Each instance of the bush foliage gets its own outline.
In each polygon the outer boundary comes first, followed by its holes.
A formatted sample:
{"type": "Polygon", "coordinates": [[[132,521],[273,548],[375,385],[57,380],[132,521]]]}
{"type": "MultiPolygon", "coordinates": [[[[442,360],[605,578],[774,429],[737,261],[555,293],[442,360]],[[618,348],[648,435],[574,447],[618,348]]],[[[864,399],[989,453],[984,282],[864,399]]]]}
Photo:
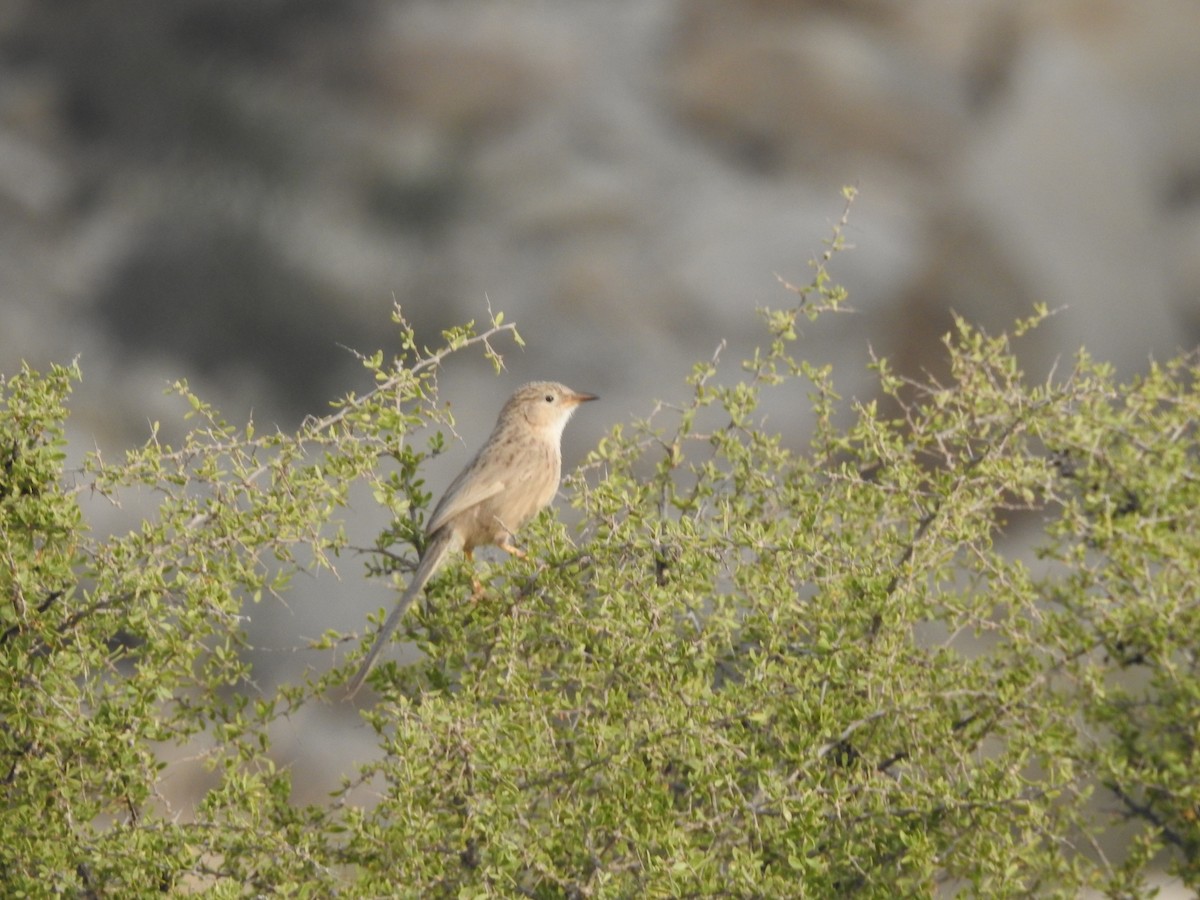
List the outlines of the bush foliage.
{"type": "Polygon", "coordinates": [[[363,576],[404,580],[430,499],[422,483],[418,427],[450,424],[436,397],[436,372],[454,352],[480,350],[498,363],[497,342],[517,334],[497,316],[482,332],[460,327],[436,353],[420,349],[397,312],[402,354],[364,357],[376,385],[289,434],[231,425],[180,383],[193,425],[176,447],[153,436],[117,463],[92,454],[78,471],[64,468],[64,431],[75,366],[19,372],[0,382],[0,772],[0,876],[8,895],[139,896],[163,891],[311,896],[926,896],[941,889],[969,896],[1074,896],[1086,885],[1115,897],[1142,896],[1155,866],[1200,889],[1200,399],[1197,355],[1186,354],[1125,384],[1083,353],[1059,376],[1035,385],[1021,374],[1012,346],[1044,313],[992,337],[961,321],[945,341],[949,375],[913,381],[876,362],[881,404],[847,402],[836,394],[832,371],[802,361],[799,325],[843,303],[825,268],[836,239],[809,284],[764,317],[765,344],[732,375],[716,360],[695,366],[680,401],[611,431],[563,488],[577,527],[546,513],[522,533],[531,556],[486,566],[486,597],[470,603],[467,568],[451,565],[405,622],[419,661],[380,666],[361,712],[379,742],[374,759],[346,764],[344,787],[320,805],[294,802],[290,772],[273,759],[270,726],[310,703],[347,703],[338,690],[355,666],[361,635],[327,634],[310,648],[319,661],[307,680],[264,690],[251,681],[243,609],[287,593],[290,574],[337,565],[344,580],[362,571],[340,527],[351,487],[365,484],[391,516],[363,576]],[[204,739],[209,785],[186,810],[164,803],[165,751],[204,739]],[[127,534],[95,535],[80,512],[83,494],[119,499],[132,492],[156,498],[155,512],[127,534]],[[807,444],[792,448],[762,420],[765,398],[814,422],[807,444]]]}

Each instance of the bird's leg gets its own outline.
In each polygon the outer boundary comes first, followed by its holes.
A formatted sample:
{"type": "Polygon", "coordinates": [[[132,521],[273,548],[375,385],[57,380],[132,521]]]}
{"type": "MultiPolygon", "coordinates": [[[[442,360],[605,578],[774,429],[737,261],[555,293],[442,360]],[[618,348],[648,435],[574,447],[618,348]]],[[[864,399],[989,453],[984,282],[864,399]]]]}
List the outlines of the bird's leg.
{"type": "Polygon", "coordinates": [[[514,556],[522,559],[527,557],[527,552],[511,543],[509,538],[505,537],[496,545],[501,549],[514,556]]]}
{"type": "Polygon", "coordinates": [[[481,597],[484,592],[484,587],[482,583],[474,573],[474,568],[473,549],[468,548],[464,550],[464,555],[468,562],[472,568],[472,589],[471,600],[476,601],[481,597]]]}
{"type": "Polygon", "coordinates": [[[496,517],[496,523],[499,527],[498,536],[494,540],[495,545],[506,552],[518,558],[525,558],[527,554],[513,543],[514,537],[514,532],[498,517],[496,517]]]}
{"type": "MultiPolygon", "coordinates": [[[[512,537],[510,533],[496,541],[496,546],[513,556],[523,559],[527,557],[527,552],[512,543],[512,537]]],[[[478,578],[473,578],[473,589],[472,600],[478,600],[484,592],[484,587],[478,578]]],[[[472,558],[468,553],[468,559],[472,558]]]]}

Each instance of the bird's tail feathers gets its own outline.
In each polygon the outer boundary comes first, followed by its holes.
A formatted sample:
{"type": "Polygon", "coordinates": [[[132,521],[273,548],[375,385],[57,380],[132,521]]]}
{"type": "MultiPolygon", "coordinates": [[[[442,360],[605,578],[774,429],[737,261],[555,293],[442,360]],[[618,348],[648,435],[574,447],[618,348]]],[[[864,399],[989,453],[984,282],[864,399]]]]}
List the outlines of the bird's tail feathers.
{"type": "Polygon", "coordinates": [[[461,540],[452,529],[443,529],[436,534],[427,546],[405,591],[376,635],[366,656],[347,687],[347,696],[352,697],[361,687],[379,654],[386,645],[389,637],[399,624],[410,606],[429,580],[443,564],[447,556],[461,545],[461,540]]]}

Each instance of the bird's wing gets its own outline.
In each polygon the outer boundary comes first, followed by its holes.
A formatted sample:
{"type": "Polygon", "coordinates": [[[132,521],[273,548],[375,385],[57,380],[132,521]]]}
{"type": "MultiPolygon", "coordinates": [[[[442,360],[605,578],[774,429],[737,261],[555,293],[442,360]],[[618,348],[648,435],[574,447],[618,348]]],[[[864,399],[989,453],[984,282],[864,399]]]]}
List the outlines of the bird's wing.
{"type": "Polygon", "coordinates": [[[431,535],[459,514],[501,492],[505,487],[505,480],[497,479],[485,482],[478,479],[463,478],[461,484],[452,484],[426,526],[426,533],[431,535]]]}

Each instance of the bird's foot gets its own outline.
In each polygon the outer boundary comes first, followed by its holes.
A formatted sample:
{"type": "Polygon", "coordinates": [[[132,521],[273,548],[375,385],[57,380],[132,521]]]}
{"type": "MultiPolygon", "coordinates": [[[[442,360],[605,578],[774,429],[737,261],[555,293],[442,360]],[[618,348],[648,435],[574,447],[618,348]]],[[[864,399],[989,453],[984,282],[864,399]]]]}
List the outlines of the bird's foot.
{"type": "Polygon", "coordinates": [[[497,544],[501,549],[513,556],[523,559],[527,557],[527,552],[506,540],[497,544]]]}

